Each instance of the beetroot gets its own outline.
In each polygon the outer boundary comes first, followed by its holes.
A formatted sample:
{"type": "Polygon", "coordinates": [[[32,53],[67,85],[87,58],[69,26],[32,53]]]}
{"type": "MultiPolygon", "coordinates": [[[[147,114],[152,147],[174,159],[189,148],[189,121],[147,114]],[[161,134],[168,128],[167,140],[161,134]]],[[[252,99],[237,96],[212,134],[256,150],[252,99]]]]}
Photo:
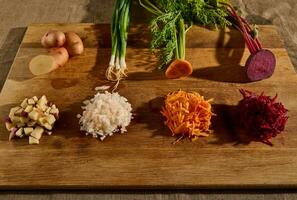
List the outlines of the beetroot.
{"type": "Polygon", "coordinates": [[[288,118],[287,114],[288,110],[284,107],[282,103],[276,101],[277,95],[273,98],[266,96],[262,93],[261,95],[257,95],[249,91],[241,89],[240,91],[244,98],[239,102],[238,107],[238,112],[239,116],[240,124],[247,132],[251,136],[258,140],[263,141],[261,142],[271,145],[273,144],[270,141],[271,138],[275,137],[283,131],[288,118]]]}
{"type": "Polygon", "coordinates": [[[271,77],[274,71],[276,64],[276,59],[274,55],[271,51],[263,49],[261,44],[258,38],[258,30],[256,26],[252,28],[246,20],[239,15],[232,5],[223,3],[228,9],[230,17],[232,21],[233,26],[240,31],[244,38],[246,44],[251,54],[248,59],[246,63],[246,70],[248,78],[252,81],[257,81],[265,79],[271,77]]]}
{"type": "Polygon", "coordinates": [[[257,81],[265,79],[271,77],[274,72],[276,64],[276,59],[274,55],[271,51],[262,49],[253,54],[251,54],[248,59],[246,63],[247,70],[247,74],[248,78],[252,81],[257,81]]]}

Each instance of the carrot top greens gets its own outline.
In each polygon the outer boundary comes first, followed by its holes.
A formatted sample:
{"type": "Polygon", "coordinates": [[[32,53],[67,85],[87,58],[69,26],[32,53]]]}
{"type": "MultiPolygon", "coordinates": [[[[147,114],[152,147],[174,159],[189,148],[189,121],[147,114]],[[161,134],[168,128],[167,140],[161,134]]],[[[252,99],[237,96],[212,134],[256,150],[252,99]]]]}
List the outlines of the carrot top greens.
{"type": "Polygon", "coordinates": [[[159,68],[164,69],[169,64],[172,59],[178,59],[185,60],[185,43],[186,33],[191,27],[194,24],[217,28],[218,27],[224,27],[232,24],[225,18],[228,16],[228,12],[225,6],[224,6],[219,3],[227,3],[227,0],[160,0],[156,1],[152,0],[138,0],[143,7],[154,15],[151,21],[150,26],[152,34],[151,49],[153,50],[160,49],[160,60],[161,64],[159,68]]]}

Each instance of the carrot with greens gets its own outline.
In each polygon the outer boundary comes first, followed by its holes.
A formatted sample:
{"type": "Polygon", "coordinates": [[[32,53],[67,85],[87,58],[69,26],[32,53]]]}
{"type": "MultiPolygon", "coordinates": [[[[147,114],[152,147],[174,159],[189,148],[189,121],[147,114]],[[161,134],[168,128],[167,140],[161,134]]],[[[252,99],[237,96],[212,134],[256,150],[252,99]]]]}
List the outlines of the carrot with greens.
{"type": "Polygon", "coordinates": [[[113,13],[111,28],[112,47],[111,52],[111,56],[109,66],[106,72],[106,77],[108,80],[115,81],[119,82],[126,74],[127,67],[125,58],[126,54],[127,41],[128,35],[128,29],[130,21],[131,5],[131,0],[117,0],[115,6],[113,13]]]}
{"type": "MultiPolygon", "coordinates": [[[[160,69],[166,69],[166,76],[169,78],[178,78],[191,75],[193,69],[191,63],[186,60],[186,55],[185,51],[186,47],[186,34],[193,24],[197,24],[212,27],[223,27],[230,24],[226,18],[228,15],[227,9],[223,6],[212,5],[212,1],[182,0],[161,0],[157,1],[149,0],[138,0],[143,7],[154,15],[151,22],[150,26],[152,34],[151,49],[155,50],[160,48],[160,63],[161,61],[160,69]]],[[[220,2],[225,2],[225,0],[220,0],[220,2]]]]}

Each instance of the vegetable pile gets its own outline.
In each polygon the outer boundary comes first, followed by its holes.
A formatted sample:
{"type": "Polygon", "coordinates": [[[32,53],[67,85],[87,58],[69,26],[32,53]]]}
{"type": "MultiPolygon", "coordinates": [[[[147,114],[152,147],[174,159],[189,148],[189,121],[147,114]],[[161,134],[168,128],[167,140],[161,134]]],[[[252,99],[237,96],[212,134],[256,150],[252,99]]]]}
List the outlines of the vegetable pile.
{"type": "Polygon", "coordinates": [[[288,119],[287,112],[288,110],[284,107],[282,103],[276,101],[277,95],[273,98],[266,96],[262,93],[261,95],[257,95],[249,91],[241,89],[240,91],[244,98],[240,101],[238,106],[239,118],[241,126],[246,129],[251,136],[269,145],[272,145],[270,139],[277,136],[279,134],[284,130],[286,123],[288,119]]]}
{"type": "Polygon", "coordinates": [[[111,56],[109,66],[106,72],[106,78],[111,81],[115,81],[119,82],[122,78],[126,76],[127,65],[125,59],[127,43],[128,33],[128,29],[130,21],[131,4],[132,0],[117,0],[114,8],[111,26],[111,31],[112,45],[111,56]]]}
{"type": "Polygon", "coordinates": [[[50,135],[54,125],[56,121],[59,117],[59,111],[55,104],[48,102],[46,96],[43,96],[39,99],[35,96],[31,98],[27,98],[23,100],[20,106],[15,107],[11,108],[9,115],[7,119],[5,119],[5,124],[8,131],[10,131],[9,140],[15,137],[19,137],[21,138],[25,136],[29,136],[29,144],[39,144],[39,141],[42,135],[45,131],[50,135]]]}
{"type": "Polygon", "coordinates": [[[132,118],[132,110],[131,105],[126,98],[122,97],[117,93],[110,93],[106,91],[103,93],[98,92],[91,100],[87,100],[83,103],[86,105],[82,107],[84,111],[83,111],[82,117],[80,114],[76,117],[80,118],[79,122],[81,126],[81,131],[85,131],[87,135],[91,134],[94,138],[100,137],[101,140],[104,140],[107,136],[111,136],[115,133],[118,132],[122,133],[126,132],[126,127],[129,125],[132,118]]]}
{"type": "Polygon", "coordinates": [[[36,56],[30,61],[29,66],[30,71],[35,75],[40,75],[48,73],[56,69],[65,65],[68,61],[70,56],[75,56],[79,55],[83,53],[84,49],[83,43],[81,39],[76,33],[72,32],[68,32],[64,33],[60,31],[51,30],[44,35],[41,40],[41,44],[43,47],[48,48],[48,55],[40,55],[36,56]]]}
{"type": "Polygon", "coordinates": [[[168,94],[165,100],[165,104],[161,112],[166,119],[165,123],[171,131],[173,136],[180,136],[180,138],[187,137],[194,140],[201,136],[205,137],[209,135],[209,128],[211,124],[211,119],[214,114],[212,113],[211,108],[210,100],[205,100],[204,97],[195,92],[189,93],[183,91],[179,91],[168,94]]]}
{"type": "Polygon", "coordinates": [[[154,15],[150,25],[152,35],[151,48],[153,51],[160,48],[159,55],[160,55],[161,69],[166,69],[165,76],[171,79],[189,76],[193,71],[191,63],[185,60],[185,44],[186,32],[190,29],[192,25],[198,25],[213,28],[223,28],[226,26],[232,25],[240,31],[251,54],[246,62],[247,74],[248,78],[252,81],[256,81],[268,78],[273,74],[276,63],[275,55],[270,51],[262,48],[262,46],[258,38],[258,31],[256,25],[252,28],[246,20],[240,16],[231,4],[226,0],[161,0],[157,1],[151,0],[138,0],[143,7],[154,15]]]}
{"type": "MultiPolygon", "coordinates": [[[[161,0],[157,1],[149,0],[139,0],[139,2],[143,7],[154,15],[150,25],[152,35],[151,48],[153,51],[160,48],[159,56],[161,64],[160,69],[166,69],[166,73],[167,78],[178,78],[190,75],[193,71],[192,66],[189,62],[185,60],[186,33],[191,27],[194,24],[202,25],[210,27],[224,27],[231,24],[226,18],[228,15],[227,9],[223,6],[217,6],[216,1],[211,0],[207,1],[187,0],[161,0]]],[[[227,2],[224,0],[219,0],[219,2],[227,2]]]]}

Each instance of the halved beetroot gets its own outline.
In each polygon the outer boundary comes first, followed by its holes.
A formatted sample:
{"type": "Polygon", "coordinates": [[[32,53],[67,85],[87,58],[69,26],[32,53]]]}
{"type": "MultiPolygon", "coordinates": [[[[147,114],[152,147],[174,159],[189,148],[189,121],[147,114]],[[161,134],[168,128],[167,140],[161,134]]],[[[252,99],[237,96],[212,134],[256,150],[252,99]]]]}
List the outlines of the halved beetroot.
{"type": "Polygon", "coordinates": [[[276,64],[276,59],[274,55],[271,51],[263,49],[262,49],[253,54],[251,54],[248,59],[246,63],[247,73],[248,78],[252,81],[257,81],[265,79],[271,77],[274,72],[276,64]]]}

